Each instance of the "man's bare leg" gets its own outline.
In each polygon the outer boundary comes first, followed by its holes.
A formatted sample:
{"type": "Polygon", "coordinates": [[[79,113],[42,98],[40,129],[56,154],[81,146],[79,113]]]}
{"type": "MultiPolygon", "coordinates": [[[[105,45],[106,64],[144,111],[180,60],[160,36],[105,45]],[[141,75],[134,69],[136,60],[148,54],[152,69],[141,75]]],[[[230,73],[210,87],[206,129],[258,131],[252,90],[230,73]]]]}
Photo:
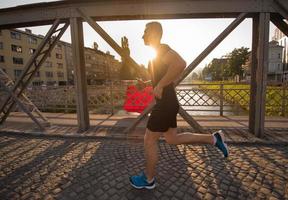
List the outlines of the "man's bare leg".
{"type": "MultiPolygon", "coordinates": [[[[146,165],[145,174],[147,178],[148,181],[150,181],[154,178],[156,166],[158,162],[158,141],[161,135],[161,133],[157,132],[152,132],[148,129],[146,129],[146,132],[144,138],[144,145],[145,153],[146,165]]],[[[186,143],[193,144],[197,143],[200,144],[213,144],[214,139],[212,134],[208,134],[186,133],[177,134],[177,129],[175,128],[171,128],[166,132],[164,134],[166,140],[168,144],[182,144],[186,143]]]]}
{"type": "MultiPolygon", "coordinates": [[[[146,132],[144,138],[144,144],[146,164],[145,172],[144,177],[143,175],[130,177],[130,182],[132,186],[138,189],[142,188],[151,189],[155,188],[155,181],[153,180],[155,176],[156,166],[158,162],[158,141],[161,135],[161,132],[152,132],[146,128],[146,132]],[[139,183],[137,186],[137,182],[139,183]]],[[[223,133],[220,131],[212,135],[212,134],[185,133],[177,134],[177,128],[171,128],[166,132],[164,134],[167,143],[176,145],[179,144],[210,144],[214,145],[224,153],[224,157],[228,157],[228,153],[229,154],[227,145],[226,145],[223,133]]]]}
{"type": "Polygon", "coordinates": [[[165,131],[164,136],[167,143],[172,144],[176,144],[174,145],[181,144],[214,144],[214,136],[211,134],[203,134],[186,132],[177,134],[177,128],[171,128],[166,132],[165,131]]]}
{"type": "Polygon", "coordinates": [[[224,157],[228,157],[229,153],[228,147],[226,143],[225,144],[225,139],[224,135],[221,130],[216,132],[212,134],[206,134],[190,133],[188,132],[177,134],[177,129],[175,128],[170,128],[167,132],[163,133],[167,143],[176,145],[181,144],[210,144],[214,145],[223,153],[224,157]]]}
{"type": "Polygon", "coordinates": [[[158,162],[158,141],[161,135],[161,133],[157,132],[153,132],[148,129],[146,129],[146,132],[144,138],[144,145],[146,164],[145,174],[147,178],[148,183],[149,182],[152,181],[155,175],[155,172],[156,166],[158,162]]]}

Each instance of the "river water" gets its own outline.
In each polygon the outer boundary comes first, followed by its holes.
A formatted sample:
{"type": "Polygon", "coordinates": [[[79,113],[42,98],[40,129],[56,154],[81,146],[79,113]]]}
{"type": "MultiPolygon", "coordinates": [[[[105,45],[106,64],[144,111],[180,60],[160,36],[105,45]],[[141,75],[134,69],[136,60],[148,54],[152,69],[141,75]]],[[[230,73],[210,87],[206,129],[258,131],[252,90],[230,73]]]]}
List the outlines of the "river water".
{"type": "MultiPolygon", "coordinates": [[[[216,96],[208,96],[207,94],[203,93],[203,90],[197,85],[181,85],[176,87],[178,99],[180,104],[190,115],[206,115],[219,116],[220,114],[220,102],[219,98],[215,95],[216,96]]],[[[225,102],[223,104],[223,115],[234,115],[242,113],[240,112],[235,112],[236,108],[230,105],[224,105],[229,103],[225,102]]]]}

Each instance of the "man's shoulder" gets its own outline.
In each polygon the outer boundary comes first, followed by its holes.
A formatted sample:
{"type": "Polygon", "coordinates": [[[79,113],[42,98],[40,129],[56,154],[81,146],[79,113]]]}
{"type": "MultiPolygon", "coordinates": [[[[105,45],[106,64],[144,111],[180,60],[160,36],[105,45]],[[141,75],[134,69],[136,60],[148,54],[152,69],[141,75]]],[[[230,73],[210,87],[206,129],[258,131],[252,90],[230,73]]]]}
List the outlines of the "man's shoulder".
{"type": "MultiPolygon", "coordinates": [[[[183,61],[185,62],[181,56],[174,50],[168,45],[167,44],[163,44],[163,50],[161,54],[161,57],[164,62],[164,63],[168,64],[172,62],[176,62],[183,61]]],[[[186,63],[185,64],[186,66],[186,63]]]]}
{"type": "Polygon", "coordinates": [[[163,56],[168,52],[172,50],[173,52],[173,50],[169,45],[165,44],[161,44],[161,46],[159,54],[162,56],[163,56]]]}
{"type": "Polygon", "coordinates": [[[170,50],[172,48],[167,44],[161,44],[161,50],[170,50]]]}

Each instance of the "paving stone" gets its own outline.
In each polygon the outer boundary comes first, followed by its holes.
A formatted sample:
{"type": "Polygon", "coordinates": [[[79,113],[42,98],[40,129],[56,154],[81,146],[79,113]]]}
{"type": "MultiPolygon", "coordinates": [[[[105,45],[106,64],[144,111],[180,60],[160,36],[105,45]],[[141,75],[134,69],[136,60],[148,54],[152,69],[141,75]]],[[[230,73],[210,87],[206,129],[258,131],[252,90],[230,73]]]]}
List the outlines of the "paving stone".
{"type": "Polygon", "coordinates": [[[2,155],[0,162],[0,173],[1,177],[0,196],[4,199],[55,199],[107,199],[111,200],[126,199],[158,199],[175,199],[179,200],[196,199],[287,199],[288,195],[287,183],[288,179],[288,150],[287,146],[252,144],[231,145],[231,155],[227,161],[219,157],[214,148],[208,145],[178,145],[177,147],[160,142],[159,147],[160,160],[157,169],[158,173],[156,177],[157,187],[151,191],[134,189],[130,186],[128,177],[132,174],[139,173],[143,168],[145,161],[143,157],[143,143],[118,140],[81,140],[75,139],[71,140],[16,137],[0,136],[0,155],[2,155]],[[1,141],[11,140],[10,145],[1,145],[1,141]]]}
{"type": "Polygon", "coordinates": [[[174,185],[171,185],[170,188],[172,192],[176,192],[178,189],[178,187],[174,185]]]}
{"type": "Polygon", "coordinates": [[[176,197],[180,199],[184,196],[184,193],[182,191],[178,190],[175,194],[175,198],[176,197]]]}
{"type": "Polygon", "coordinates": [[[95,200],[95,197],[94,196],[90,194],[87,198],[87,200],[95,200]]]}
{"type": "Polygon", "coordinates": [[[57,188],[53,190],[53,194],[57,194],[61,192],[62,191],[61,188],[57,188]]]}

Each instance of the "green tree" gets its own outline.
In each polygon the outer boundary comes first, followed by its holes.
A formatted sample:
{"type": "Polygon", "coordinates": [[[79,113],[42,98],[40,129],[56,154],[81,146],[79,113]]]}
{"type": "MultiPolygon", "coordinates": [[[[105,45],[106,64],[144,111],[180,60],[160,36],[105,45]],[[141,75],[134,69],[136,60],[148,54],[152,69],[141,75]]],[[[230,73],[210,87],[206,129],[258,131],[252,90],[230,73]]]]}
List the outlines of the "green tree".
{"type": "Polygon", "coordinates": [[[194,80],[198,80],[199,78],[199,74],[198,76],[197,72],[193,72],[191,76],[191,79],[194,80]]]}
{"type": "Polygon", "coordinates": [[[239,48],[235,48],[231,53],[229,53],[221,58],[215,58],[207,65],[205,67],[202,71],[202,74],[204,78],[208,76],[211,76],[213,81],[226,80],[233,78],[234,78],[235,75],[239,75],[240,79],[244,78],[243,77],[244,70],[243,70],[242,66],[247,60],[249,56],[249,51],[248,53],[249,48],[243,47],[239,48]]]}
{"type": "Polygon", "coordinates": [[[229,66],[228,70],[230,71],[226,73],[228,73],[230,77],[234,77],[235,75],[239,75],[240,79],[240,81],[243,77],[244,70],[243,70],[242,66],[247,60],[249,56],[249,48],[243,47],[239,48],[235,48],[230,54],[228,54],[229,60],[228,64],[229,66]]]}

